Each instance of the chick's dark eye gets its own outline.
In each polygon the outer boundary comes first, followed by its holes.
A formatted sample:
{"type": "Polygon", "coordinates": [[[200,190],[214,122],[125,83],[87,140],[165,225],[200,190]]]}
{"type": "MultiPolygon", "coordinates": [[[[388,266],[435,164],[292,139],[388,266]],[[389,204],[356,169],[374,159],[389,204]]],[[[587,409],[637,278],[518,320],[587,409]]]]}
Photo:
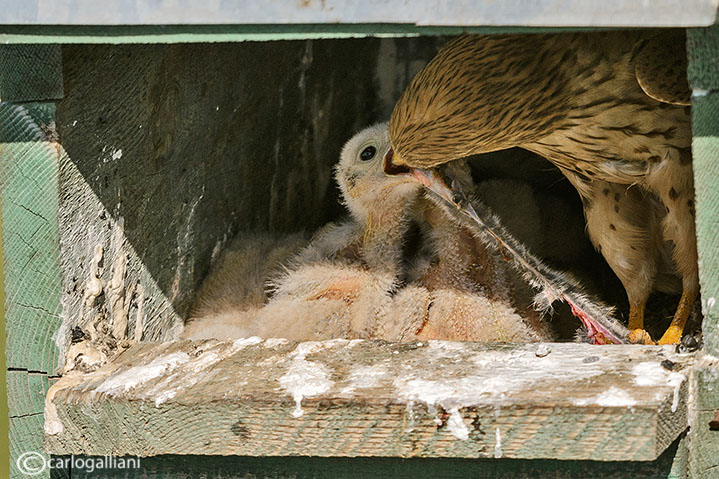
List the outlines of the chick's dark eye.
{"type": "Polygon", "coordinates": [[[366,161],[370,160],[375,157],[376,152],[376,148],[373,146],[368,146],[361,152],[360,157],[361,161],[366,161]]]}

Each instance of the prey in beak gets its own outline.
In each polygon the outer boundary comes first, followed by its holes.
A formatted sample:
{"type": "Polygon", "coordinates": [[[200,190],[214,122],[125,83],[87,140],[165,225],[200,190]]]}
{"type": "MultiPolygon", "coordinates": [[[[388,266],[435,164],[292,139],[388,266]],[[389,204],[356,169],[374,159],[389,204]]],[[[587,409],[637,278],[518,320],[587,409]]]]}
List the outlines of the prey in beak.
{"type": "Polygon", "coordinates": [[[462,187],[451,166],[452,162],[441,165],[438,169],[426,170],[406,166],[391,148],[383,159],[383,172],[390,176],[408,176],[423,185],[434,194],[428,196],[456,221],[468,229],[488,246],[493,247],[507,260],[512,261],[528,283],[538,292],[534,303],[542,310],[550,309],[551,303],[558,299],[569,304],[572,312],[583,324],[585,331],[580,335],[593,344],[625,344],[629,342],[629,330],[613,317],[612,309],[594,299],[582,289],[578,282],[564,273],[554,270],[530,253],[528,249],[508,232],[489,208],[477,199],[470,200],[465,194],[462,187]]]}

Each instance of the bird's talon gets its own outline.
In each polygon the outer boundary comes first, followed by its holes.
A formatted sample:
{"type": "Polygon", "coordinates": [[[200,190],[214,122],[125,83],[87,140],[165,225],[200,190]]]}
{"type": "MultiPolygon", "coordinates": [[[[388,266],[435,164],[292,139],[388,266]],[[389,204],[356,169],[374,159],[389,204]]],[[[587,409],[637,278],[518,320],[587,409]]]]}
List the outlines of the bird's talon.
{"type": "Polygon", "coordinates": [[[655,345],[655,343],[652,339],[650,335],[645,330],[641,329],[635,329],[630,333],[629,337],[629,341],[633,344],[655,345]]]}

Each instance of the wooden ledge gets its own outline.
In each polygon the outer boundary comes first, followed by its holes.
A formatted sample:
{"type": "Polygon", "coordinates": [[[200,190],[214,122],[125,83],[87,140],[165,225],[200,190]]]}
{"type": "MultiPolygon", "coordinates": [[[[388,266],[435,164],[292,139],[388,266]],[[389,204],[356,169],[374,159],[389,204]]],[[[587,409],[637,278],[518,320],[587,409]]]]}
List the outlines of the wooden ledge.
{"type": "Polygon", "coordinates": [[[486,457],[612,460],[654,460],[687,426],[687,379],[694,356],[675,354],[672,347],[644,346],[592,346],[568,343],[506,345],[433,341],[403,344],[339,340],[299,343],[273,339],[248,338],[231,342],[206,341],[136,344],[98,371],[84,375],[72,373],[58,381],[48,393],[45,412],[45,448],[53,454],[132,455],[187,454],[269,456],[307,455],[318,456],[486,457]]]}

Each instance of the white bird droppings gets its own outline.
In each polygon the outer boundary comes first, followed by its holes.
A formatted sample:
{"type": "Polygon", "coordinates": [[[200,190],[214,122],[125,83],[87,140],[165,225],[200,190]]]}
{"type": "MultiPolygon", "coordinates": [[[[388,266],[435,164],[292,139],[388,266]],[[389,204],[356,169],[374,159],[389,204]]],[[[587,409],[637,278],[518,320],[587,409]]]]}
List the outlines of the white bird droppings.
{"type": "Polygon", "coordinates": [[[144,383],[160,376],[182,364],[190,360],[190,356],[183,352],[176,352],[165,356],[161,356],[144,365],[135,366],[116,374],[110,376],[99,386],[95,389],[99,393],[106,393],[112,395],[126,392],[144,383]]]}
{"type": "Polygon", "coordinates": [[[683,374],[676,372],[669,371],[663,368],[659,362],[642,362],[633,368],[632,372],[635,376],[635,384],[642,386],[653,386],[666,384],[667,385],[673,387],[673,399],[671,409],[672,413],[677,410],[679,402],[679,394],[681,385],[686,378],[683,374]]]}
{"type": "Polygon", "coordinates": [[[279,379],[281,387],[287,391],[294,399],[296,406],[292,413],[293,417],[298,418],[305,414],[301,407],[301,402],[304,397],[310,397],[315,396],[329,390],[333,383],[329,379],[330,373],[328,368],[322,364],[305,360],[307,354],[317,351],[326,346],[319,342],[306,342],[298,344],[292,355],[292,360],[290,365],[286,374],[279,379]]]}
{"type": "Polygon", "coordinates": [[[536,352],[535,353],[536,356],[541,358],[547,356],[551,351],[549,347],[545,344],[540,344],[537,348],[536,352]]]}
{"type": "Polygon", "coordinates": [[[495,437],[496,441],[494,449],[494,457],[497,458],[501,458],[502,456],[501,436],[501,432],[498,426],[495,431],[495,437]]]}
{"type": "Polygon", "coordinates": [[[615,386],[611,386],[611,387],[594,398],[584,399],[580,399],[573,401],[573,404],[580,406],[589,405],[596,405],[608,407],[631,407],[637,404],[637,402],[627,391],[620,389],[615,386]]]}
{"type": "Polygon", "coordinates": [[[711,297],[707,299],[706,304],[707,308],[706,313],[708,313],[714,307],[716,303],[716,299],[713,297],[711,297]]]}
{"type": "Polygon", "coordinates": [[[467,440],[469,437],[469,432],[466,426],[460,413],[459,414],[459,409],[460,408],[456,407],[449,410],[450,414],[447,423],[447,430],[456,438],[462,440],[467,440]]]}

